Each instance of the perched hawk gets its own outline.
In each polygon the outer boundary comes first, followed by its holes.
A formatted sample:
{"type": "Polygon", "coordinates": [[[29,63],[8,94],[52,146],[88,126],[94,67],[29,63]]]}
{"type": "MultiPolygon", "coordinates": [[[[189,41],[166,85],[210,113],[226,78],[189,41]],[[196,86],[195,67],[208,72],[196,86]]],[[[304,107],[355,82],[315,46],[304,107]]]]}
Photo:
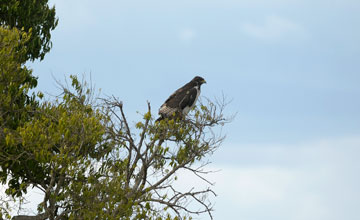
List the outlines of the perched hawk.
{"type": "Polygon", "coordinates": [[[197,76],[196,76],[188,83],[174,92],[165,102],[159,109],[159,113],[160,117],[155,121],[159,121],[165,118],[167,118],[171,117],[175,114],[176,115],[186,115],[195,104],[200,94],[200,88],[202,84],[207,82],[201,77],[197,76]]]}

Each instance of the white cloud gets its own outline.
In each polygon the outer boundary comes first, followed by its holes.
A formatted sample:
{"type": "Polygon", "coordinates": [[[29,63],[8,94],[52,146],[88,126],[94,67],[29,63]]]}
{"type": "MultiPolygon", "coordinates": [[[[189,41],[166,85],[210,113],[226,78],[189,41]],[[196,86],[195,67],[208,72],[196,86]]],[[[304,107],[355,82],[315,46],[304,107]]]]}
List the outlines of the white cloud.
{"type": "MultiPolygon", "coordinates": [[[[359,178],[360,162],[357,158],[360,153],[360,137],[350,138],[321,140],[308,143],[292,145],[285,145],[239,146],[235,147],[223,146],[222,154],[227,155],[230,163],[218,164],[208,168],[212,170],[222,170],[207,176],[210,180],[216,182],[214,189],[218,196],[215,200],[215,219],[277,220],[328,220],[347,219],[351,220],[360,219],[357,206],[360,202],[359,178]]],[[[179,185],[204,187],[204,183],[195,179],[195,177],[182,175],[179,179],[179,185]]]]}
{"type": "Polygon", "coordinates": [[[266,17],[264,21],[260,24],[252,22],[243,22],[241,25],[241,30],[246,34],[257,39],[265,41],[272,41],[270,42],[289,39],[293,39],[306,38],[308,35],[305,29],[301,25],[294,22],[288,19],[281,17],[275,15],[266,17]]]}

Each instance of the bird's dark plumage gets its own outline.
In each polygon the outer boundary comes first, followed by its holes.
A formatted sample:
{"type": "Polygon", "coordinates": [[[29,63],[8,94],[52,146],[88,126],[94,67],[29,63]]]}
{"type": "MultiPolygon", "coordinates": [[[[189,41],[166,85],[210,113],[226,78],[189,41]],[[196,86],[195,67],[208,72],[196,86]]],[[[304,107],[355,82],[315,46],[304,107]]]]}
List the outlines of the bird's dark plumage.
{"type": "Polygon", "coordinates": [[[188,83],[174,92],[165,102],[160,108],[159,110],[160,118],[156,120],[158,121],[163,119],[171,117],[175,114],[176,115],[180,114],[182,115],[186,115],[195,104],[200,94],[200,88],[202,84],[207,82],[201,77],[197,76],[196,76],[188,83]]]}

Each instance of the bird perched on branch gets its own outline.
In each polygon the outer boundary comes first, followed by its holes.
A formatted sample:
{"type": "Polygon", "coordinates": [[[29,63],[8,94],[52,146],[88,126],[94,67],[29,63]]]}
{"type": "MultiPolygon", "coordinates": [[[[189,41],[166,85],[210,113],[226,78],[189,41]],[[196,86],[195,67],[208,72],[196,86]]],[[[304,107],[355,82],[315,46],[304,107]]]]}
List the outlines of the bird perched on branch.
{"type": "Polygon", "coordinates": [[[160,121],[166,118],[170,118],[174,116],[185,116],[190,110],[190,109],[194,107],[198,98],[200,94],[200,88],[202,84],[207,82],[201,77],[196,76],[188,83],[174,92],[165,102],[165,103],[160,106],[159,113],[160,117],[155,121],[160,121]]]}

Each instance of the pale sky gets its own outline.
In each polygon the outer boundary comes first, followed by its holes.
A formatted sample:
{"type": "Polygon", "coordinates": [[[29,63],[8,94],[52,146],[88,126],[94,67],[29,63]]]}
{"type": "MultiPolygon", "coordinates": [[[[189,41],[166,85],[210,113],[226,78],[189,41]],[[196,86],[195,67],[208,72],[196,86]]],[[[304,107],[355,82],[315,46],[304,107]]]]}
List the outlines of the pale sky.
{"type": "MultiPolygon", "coordinates": [[[[130,119],[134,122],[140,118],[136,111],[145,112],[147,99],[151,103],[154,114],[165,99],[175,90],[197,75],[204,77],[208,83],[202,86],[202,95],[211,98],[224,95],[233,100],[227,109],[228,114],[237,113],[235,120],[223,129],[228,138],[211,159],[211,168],[220,171],[208,177],[215,183],[215,219],[268,220],[351,220],[360,219],[358,208],[360,201],[360,163],[357,157],[360,153],[360,2],[356,0],[221,0],[166,1],[162,0],[102,1],[52,1],[56,8],[60,23],[52,35],[53,48],[42,62],[30,64],[39,80],[38,90],[57,95],[53,75],[60,80],[70,74],[91,74],[93,83],[106,95],[113,95],[124,101],[124,107],[130,119]]],[[[192,177],[183,177],[183,182],[195,183],[192,177]]],[[[197,183],[200,188],[207,185],[197,183]]],[[[209,219],[206,215],[198,219],[209,219]]]]}

